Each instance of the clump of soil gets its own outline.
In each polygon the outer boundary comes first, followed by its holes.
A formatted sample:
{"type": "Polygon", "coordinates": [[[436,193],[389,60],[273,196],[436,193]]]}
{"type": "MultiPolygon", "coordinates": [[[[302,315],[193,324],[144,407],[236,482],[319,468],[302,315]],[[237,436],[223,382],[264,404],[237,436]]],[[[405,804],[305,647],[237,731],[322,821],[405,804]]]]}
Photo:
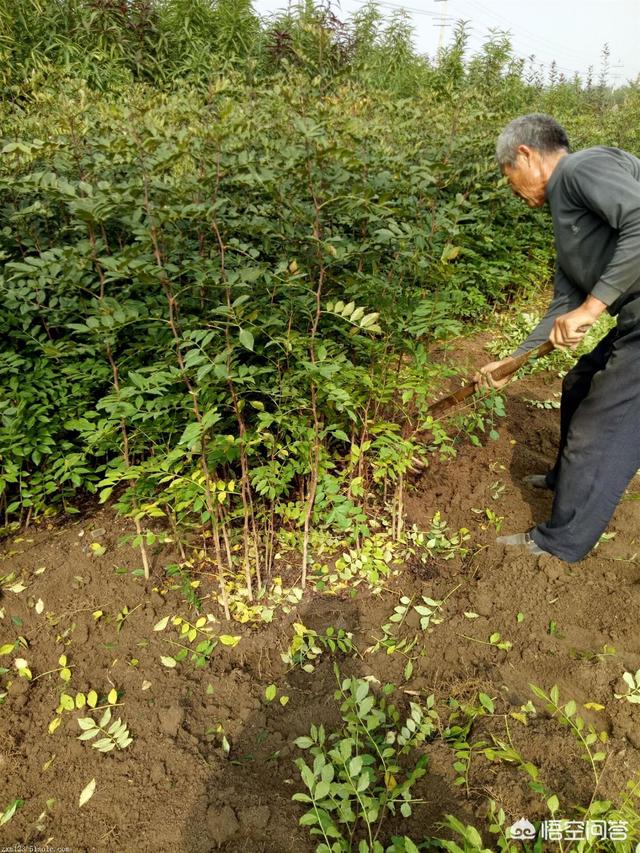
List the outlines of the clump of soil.
{"type": "MultiPolygon", "coordinates": [[[[306,829],[297,824],[303,809],[290,798],[301,786],[293,760],[299,753],[292,741],[320,722],[329,730],[340,724],[331,655],[323,655],[313,673],[287,668],[280,657],[292,638],[294,621],[323,632],[329,625],[351,631],[360,656],[338,657],[342,672],[392,682],[413,693],[435,694],[441,710],[450,697],[471,701],[480,690],[493,698],[498,716],[480,718],[471,739],[505,738],[505,718],[515,746],[565,806],[587,806],[594,792],[593,776],[570,733],[542,711],[523,724],[508,716],[532,699],[531,682],[547,691],[557,683],[562,701],[577,700],[580,715],[610,736],[597,798],[614,800],[640,766],[639,707],[614,698],[623,672],[640,669],[638,502],[622,501],[609,529],[616,535],[579,564],[567,565],[552,557],[528,557],[499,549],[485,508],[502,517],[502,532],[523,531],[546,516],[552,496],[521,485],[524,474],[547,470],[553,460],[558,428],[557,412],[534,408],[527,400],[550,398],[560,385],[554,375],[538,374],[510,387],[499,439],[481,447],[461,446],[456,460],[433,464],[409,486],[406,501],[407,522],[426,529],[437,510],[453,529],[468,527],[482,547],[466,558],[405,566],[381,596],[361,589],[352,597],[309,593],[288,614],[278,610],[271,624],[254,627],[220,624],[220,632],[243,635],[235,649],[219,645],[205,669],[186,662],[168,669],[159,658],[170,653],[165,633],[152,630],[164,615],[193,616],[178,587],[163,571],[173,555],[156,553],[151,583],[130,573],[140,565],[137,552],[120,544],[125,525],[106,508],[63,526],[46,525],[5,542],[0,557],[0,577],[13,570],[28,586],[22,593],[5,592],[1,601],[0,646],[24,636],[29,648],[22,651],[35,677],[57,668],[59,654],[66,653],[73,675],[66,685],[56,672],[29,681],[14,677],[0,711],[0,773],[4,779],[0,809],[19,796],[25,803],[0,831],[3,843],[46,842],[75,851],[117,850],[260,851],[302,853],[316,849],[306,829]],[[402,595],[444,598],[456,587],[444,607],[445,620],[420,639],[425,654],[417,659],[409,683],[404,682],[405,659],[399,654],[364,654],[402,595]],[[77,739],[80,711],[66,712],[57,731],[47,733],[61,694],[95,689],[103,698],[114,685],[119,692],[118,716],[126,721],[134,741],[129,748],[102,754],[77,739]],[[485,641],[496,630],[513,644],[509,651],[499,650],[485,641]],[[94,777],[97,791],[86,805],[78,807],[80,791],[94,777]],[[265,686],[276,683],[277,699],[265,702],[265,686]],[[126,605],[130,613],[118,630],[117,616],[126,605]],[[107,551],[96,557],[90,543],[99,542],[107,551]]],[[[441,834],[436,824],[448,813],[484,829],[488,796],[502,803],[509,821],[546,817],[543,799],[529,788],[525,774],[517,766],[475,758],[469,776],[469,790],[455,784],[452,748],[440,738],[427,745],[429,771],[415,792],[423,801],[409,821],[389,825],[416,838],[441,834]]],[[[204,575],[200,592],[214,590],[214,578],[204,575]]],[[[207,600],[203,612],[218,612],[207,600]]]]}

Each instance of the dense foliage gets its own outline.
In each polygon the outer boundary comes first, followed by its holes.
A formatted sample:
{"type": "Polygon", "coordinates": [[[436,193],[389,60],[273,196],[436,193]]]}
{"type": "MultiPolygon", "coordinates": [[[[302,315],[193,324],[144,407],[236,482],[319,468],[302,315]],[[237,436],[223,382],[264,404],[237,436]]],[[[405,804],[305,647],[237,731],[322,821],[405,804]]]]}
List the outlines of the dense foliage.
{"type": "MultiPolygon", "coordinates": [[[[328,10],[308,3],[269,22],[259,22],[248,2],[71,0],[0,2],[1,77],[4,94],[1,149],[0,490],[5,523],[94,491],[133,517],[142,543],[146,517],[166,516],[174,529],[206,524],[218,564],[242,562],[249,581],[269,569],[281,520],[299,534],[305,557],[314,528],[337,529],[356,537],[367,530],[369,501],[377,486],[401,518],[402,476],[416,452],[416,430],[445,453],[453,438],[425,415],[443,371],[427,354],[430,342],[452,335],[524,289],[545,287],[553,260],[549,223],[511,198],[492,163],[493,140],[502,124],[518,112],[549,110],[566,123],[576,147],[603,142],[638,150],[639,91],[632,86],[613,95],[604,85],[582,87],[579,81],[528,82],[506,39],[497,37],[466,62],[464,28],[435,62],[416,56],[402,16],[385,21],[373,5],[344,25],[328,10]]],[[[467,428],[483,426],[478,413],[467,428]]]]}

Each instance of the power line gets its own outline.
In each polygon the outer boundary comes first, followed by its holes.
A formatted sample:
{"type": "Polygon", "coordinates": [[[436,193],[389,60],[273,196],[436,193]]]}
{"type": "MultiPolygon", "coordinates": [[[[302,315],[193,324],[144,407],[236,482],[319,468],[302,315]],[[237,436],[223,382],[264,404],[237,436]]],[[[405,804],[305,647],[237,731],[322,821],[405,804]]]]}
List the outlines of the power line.
{"type": "Polygon", "coordinates": [[[477,9],[485,15],[507,24],[511,30],[526,37],[535,43],[534,49],[554,58],[560,53],[563,58],[571,63],[579,62],[587,66],[593,63],[593,58],[588,59],[585,55],[567,45],[560,46],[543,36],[519,24],[515,24],[508,18],[500,13],[490,9],[478,0],[463,0],[467,3],[477,9]]]}
{"type": "MultiPolygon", "coordinates": [[[[486,15],[498,21],[502,32],[506,35],[515,36],[532,44],[529,53],[514,48],[515,53],[527,59],[538,59],[544,65],[555,63],[556,70],[567,74],[584,73],[595,64],[593,59],[589,59],[566,46],[561,50],[550,41],[520,25],[514,25],[512,21],[500,13],[493,11],[477,0],[451,0],[457,4],[464,3],[472,7],[471,12],[481,26],[486,26],[488,30],[500,28],[492,28],[486,21],[486,15]],[[477,19],[478,11],[485,20],[480,23],[477,19]],[[504,24],[508,24],[509,30],[504,30],[504,24]]],[[[375,5],[395,11],[401,11],[414,16],[421,16],[431,19],[436,26],[441,26],[441,35],[445,26],[441,21],[442,15],[438,12],[389,0],[374,0],[375,5]]],[[[350,0],[361,9],[368,3],[350,0]]],[[[481,35],[477,33],[478,47],[482,44],[481,35]]],[[[450,20],[455,16],[449,15],[450,20]]]]}

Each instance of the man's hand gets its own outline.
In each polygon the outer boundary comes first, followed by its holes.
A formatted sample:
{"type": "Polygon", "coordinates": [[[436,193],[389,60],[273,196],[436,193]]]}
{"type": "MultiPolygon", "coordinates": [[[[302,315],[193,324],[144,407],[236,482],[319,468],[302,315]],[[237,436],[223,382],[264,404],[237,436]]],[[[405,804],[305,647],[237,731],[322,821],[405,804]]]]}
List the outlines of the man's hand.
{"type": "Polygon", "coordinates": [[[483,389],[488,389],[492,388],[499,391],[512,377],[508,376],[500,380],[494,380],[490,375],[492,371],[503,365],[514,361],[509,357],[498,361],[494,361],[486,364],[475,374],[474,379],[478,390],[483,389]]]}
{"type": "Polygon", "coordinates": [[[550,334],[550,339],[556,348],[575,348],[590,328],[606,308],[606,304],[590,295],[581,306],[557,318],[550,334]]]}

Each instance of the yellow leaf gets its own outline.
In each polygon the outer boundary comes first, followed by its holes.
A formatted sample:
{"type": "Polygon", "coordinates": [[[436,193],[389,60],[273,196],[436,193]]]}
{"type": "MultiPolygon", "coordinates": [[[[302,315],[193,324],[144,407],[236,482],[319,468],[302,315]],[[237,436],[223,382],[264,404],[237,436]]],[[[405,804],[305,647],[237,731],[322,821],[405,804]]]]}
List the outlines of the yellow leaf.
{"type": "Polygon", "coordinates": [[[527,718],[525,714],[517,712],[511,712],[510,715],[511,716],[520,722],[525,725],[527,725],[527,718]]]}
{"type": "Polygon", "coordinates": [[[226,646],[233,647],[237,645],[241,641],[241,636],[237,635],[236,636],[228,635],[221,635],[219,638],[220,643],[226,646]]]}
{"type": "Polygon", "coordinates": [[[61,717],[57,716],[49,723],[48,730],[50,734],[53,734],[59,726],[61,722],[61,717]]]}
{"type": "Polygon", "coordinates": [[[397,782],[394,776],[387,772],[385,775],[385,785],[388,790],[392,790],[397,786],[397,782]]]}
{"type": "Polygon", "coordinates": [[[79,807],[82,807],[93,795],[95,791],[96,781],[94,777],[87,785],[83,790],[80,795],[79,802],[79,807]]]}
{"type": "Polygon", "coordinates": [[[101,610],[95,610],[97,611],[93,611],[92,615],[93,617],[96,621],[103,615],[103,611],[101,610]]]}
{"type": "Polygon", "coordinates": [[[70,681],[71,677],[71,670],[65,667],[60,672],[60,677],[63,681],[67,682],[70,681]]]}
{"type": "Polygon", "coordinates": [[[78,692],[75,698],[75,705],[77,709],[81,709],[81,708],[85,707],[86,702],[86,698],[84,693],[78,692]]]}
{"type": "Polygon", "coordinates": [[[206,616],[202,616],[196,621],[195,626],[196,628],[200,628],[204,626],[206,624],[207,620],[206,616]]]}
{"type": "Polygon", "coordinates": [[[0,647],[0,655],[5,655],[9,654],[13,651],[14,647],[15,644],[11,643],[8,643],[1,646],[0,647]]]}
{"type": "Polygon", "coordinates": [[[598,703],[592,702],[586,702],[583,707],[586,709],[592,709],[590,710],[600,711],[605,709],[605,706],[602,705],[598,703]]]}
{"type": "Polygon", "coordinates": [[[74,699],[66,693],[62,693],[60,696],[60,704],[64,709],[69,711],[74,710],[75,704],[74,699]]]}
{"type": "Polygon", "coordinates": [[[294,623],[293,626],[294,631],[297,635],[303,637],[307,630],[306,628],[302,623],[294,623]]]}
{"type": "Polygon", "coordinates": [[[57,754],[53,754],[43,765],[42,770],[45,771],[49,768],[55,759],[56,755],[57,754]]]}
{"type": "Polygon", "coordinates": [[[67,657],[64,653],[59,657],[58,662],[58,664],[64,668],[67,664],[67,657]]]}
{"type": "Polygon", "coordinates": [[[87,695],[87,703],[91,708],[95,708],[98,700],[98,696],[95,690],[91,689],[87,695]]]}
{"type": "Polygon", "coordinates": [[[118,699],[118,695],[117,691],[114,687],[109,693],[107,699],[108,703],[110,704],[114,704],[116,703],[118,699]]]}

